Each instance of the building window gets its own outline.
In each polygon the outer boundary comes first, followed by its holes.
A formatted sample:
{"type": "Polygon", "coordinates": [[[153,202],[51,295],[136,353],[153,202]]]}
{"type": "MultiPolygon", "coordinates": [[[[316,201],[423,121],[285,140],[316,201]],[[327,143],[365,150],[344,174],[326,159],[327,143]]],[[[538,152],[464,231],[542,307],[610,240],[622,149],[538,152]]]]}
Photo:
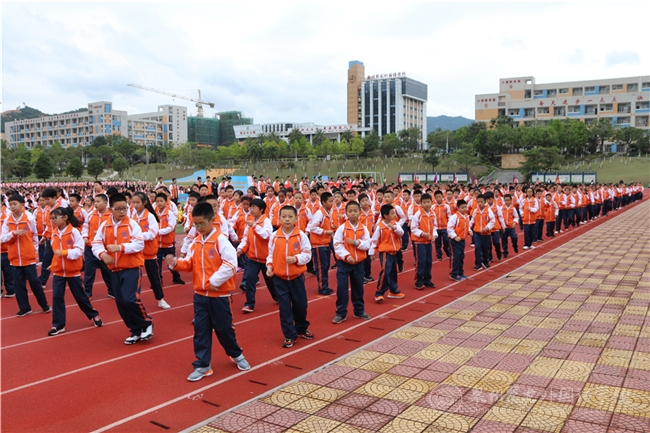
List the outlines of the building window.
{"type": "Polygon", "coordinates": [[[628,117],[619,117],[617,120],[617,125],[630,124],[630,118],[628,117]]]}
{"type": "Polygon", "coordinates": [[[560,89],[559,90],[559,94],[567,94],[569,93],[569,89],[567,88],[562,88],[560,89]]]}
{"type": "Polygon", "coordinates": [[[627,86],[627,92],[637,92],[638,90],[638,84],[634,83],[628,83],[627,86]]]}
{"type": "Polygon", "coordinates": [[[600,106],[600,110],[601,112],[606,111],[612,111],[613,106],[611,105],[613,104],[603,104],[600,106]]]}
{"type": "Polygon", "coordinates": [[[524,113],[524,117],[534,117],[535,115],[535,109],[531,109],[533,108],[529,109],[525,109],[524,113]]]}
{"type": "Polygon", "coordinates": [[[540,107],[536,110],[538,110],[538,114],[549,114],[550,112],[550,111],[549,107],[540,107]]]}
{"type": "Polygon", "coordinates": [[[565,111],[564,107],[555,107],[554,110],[554,116],[565,116],[565,111]]]}
{"type": "Polygon", "coordinates": [[[621,84],[615,84],[613,85],[612,86],[612,91],[616,91],[623,90],[623,85],[621,84]]]}
{"type": "Polygon", "coordinates": [[[579,113],[580,111],[580,106],[576,105],[574,106],[568,106],[568,113],[579,113]]]}
{"type": "Polygon", "coordinates": [[[572,95],[576,96],[577,95],[582,95],[583,91],[583,88],[581,87],[576,87],[578,88],[573,88],[572,93],[572,95]]]}
{"type": "Polygon", "coordinates": [[[647,89],[650,88],[650,82],[644,82],[643,84],[642,82],[642,87],[643,89],[647,89]]]}
{"type": "Polygon", "coordinates": [[[555,97],[557,94],[557,90],[553,89],[554,90],[548,90],[547,95],[547,97],[552,98],[550,97],[555,97]]]}
{"type": "Polygon", "coordinates": [[[590,87],[585,87],[584,90],[585,93],[589,92],[593,92],[595,91],[595,87],[593,86],[588,86],[590,87]]]}
{"type": "Polygon", "coordinates": [[[544,92],[544,90],[535,90],[534,93],[535,96],[543,96],[544,92]]]}

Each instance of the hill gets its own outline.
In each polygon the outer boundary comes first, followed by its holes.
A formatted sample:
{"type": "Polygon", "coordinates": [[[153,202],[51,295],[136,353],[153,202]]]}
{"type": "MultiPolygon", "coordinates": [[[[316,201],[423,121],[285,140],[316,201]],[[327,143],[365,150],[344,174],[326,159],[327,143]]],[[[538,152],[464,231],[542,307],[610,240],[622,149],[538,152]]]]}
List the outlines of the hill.
{"type": "MultiPolygon", "coordinates": [[[[50,114],[44,113],[37,109],[28,106],[24,106],[24,107],[13,110],[8,110],[1,113],[1,132],[5,132],[4,127],[5,122],[11,122],[16,120],[31,119],[37,118],[45,116],[50,116],[50,114]]],[[[77,109],[61,113],[52,114],[52,115],[67,114],[83,111],[87,110],[87,107],[77,109]]]]}
{"type": "Polygon", "coordinates": [[[453,117],[442,115],[441,116],[431,117],[427,117],[427,131],[429,132],[433,131],[438,128],[445,130],[449,130],[453,131],[463,126],[466,126],[474,122],[474,119],[470,119],[460,116],[453,117]]]}

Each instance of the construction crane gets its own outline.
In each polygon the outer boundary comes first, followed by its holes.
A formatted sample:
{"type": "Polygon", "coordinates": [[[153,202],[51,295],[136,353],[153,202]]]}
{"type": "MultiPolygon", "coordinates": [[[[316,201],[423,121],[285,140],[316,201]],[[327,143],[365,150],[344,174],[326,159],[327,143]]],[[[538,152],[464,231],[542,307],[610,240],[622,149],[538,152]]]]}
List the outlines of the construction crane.
{"type": "Polygon", "coordinates": [[[128,84],[128,86],[137,88],[161,94],[177,98],[191,101],[196,103],[198,117],[203,117],[203,105],[208,105],[212,108],[214,108],[215,104],[211,102],[208,102],[202,99],[201,94],[201,90],[198,90],[198,99],[194,99],[189,97],[168,92],[156,89],[135,84],[128,84]]]}

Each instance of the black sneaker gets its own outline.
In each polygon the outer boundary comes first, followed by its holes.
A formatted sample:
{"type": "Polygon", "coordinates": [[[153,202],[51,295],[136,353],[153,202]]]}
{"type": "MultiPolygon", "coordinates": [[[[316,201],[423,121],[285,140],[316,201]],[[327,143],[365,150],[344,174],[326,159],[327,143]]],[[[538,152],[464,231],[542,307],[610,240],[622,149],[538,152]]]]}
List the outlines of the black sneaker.
{"type": "Polygon", "coordinates": [[[282,344],[282,347],[286,348],[290,348],[293,347],[295,340],[289,339],[291,338],[286,338],[282,344]]]}
{"type": "Polygon", "coordinates": [[[92,318],[94,326],[97,327],[102,327],[103,325],[103,323],[99,315],[96,316],[92,318]]]}
{"type": "Polygon", "coordinates": [[[54,336],[59,334],[65,332],[65,328],[64,327],[58,328],[54,327],[49,331],[48,332],[48,336],[54,336]]]}
{"type": "Polygon", "coordinates": [[[367,320],[371,319],[371,316],[364,312],[360,314],[354,314],[354,317],[357,318],[365,320],[367,320]]]}
{"type": "Polygon", "coordinates": [[[302,333],[298,333],[298,336],[301,338],[308,340],[313,340],[315,337],[313,333],[310,332],[312,331],[307,330],[306,331],[302,333]]]}
{"type": "Polygon", "coordinates": [[[183,285],[186,284],[182,279],[176,279],[178,280],[173,280],[173,284],[183,285]]]}
{"type": "Polygon", "coordinates": [[[115,298],[114,294],[110,293],[107,294],[108,298],[115,299],[115,298]]]}
{"type": "Polygon", "coordinates": [[[45,313],[51,313],[52,310],[50,306],[49,305],[44,308],[43,308],[42,312],[45,313]]]}
{"type": "Polygon", "coordinates": [[[8,298],[12,298],[16,296],[15,293],[7,293],[3,295],[3,297],[8,298]]]}
{"type": "Polygon", "coordinates": [[[482,265],[484,269],[489,269],[490,267],[490,265],[488,264],[484,264],[482,265]]]}
{"type": "Polygon", "coordinates": [[[419,290],[423,290],[424,288],[424,284],[422,283],[416,283],[415,285],[415,289],[419,290]]]}
{"type": "Polygon", "coordinates": [[[480,266],[476,266],[478,267],[474,267],[474,271],[478,271],[482,270],[482,267],[480,266]]]}
{"type": "Polygon", "coordinates": [[[502,259],[502,255],[498,255],[497,258],[498,261],[501,261],[502,259]]]}
{"type": "Polygon", "coordinates": [[[514,248],[514,252],[517,253],[518,253],[518,248],[514,248]]]}
{"type": "Polygon", "coordinates": [[[240,283],[239,289],[240,289],[245,292],[246,290],[246,286],[243,282],[241,285],[240,283]]]}
{"type": "Polygon", "coordinates": [[[337,264],[335,264],[330,268],[332,269],[336,269],[337,268],[337,264]]]}
{"type": "Polygon", "coordinates": [[[32,310],[30,309],[28,310],[21,310],[15,315],[18,317],[23,317],[27,315],[32,313],[32,310]]]}
{"type": "Polygon", "coordinates": [[[504,253],[503,256],[505,258],[509,257],[508,256],[508,253],[504,253]]]}
{"type": "Polygon", "coordinates": [[[346,319],[345,317],[339,316],[337,315],[332,321],[332,323],[337,324],[339,324],[345,321],[346,319]]]}
{"type": "Polygon", "coordinates": [[[329,289],[323,289],[318,291],[318,294],[325,296],[329,296],[333,294],[333,290],[328,288],[329,289]]]}
{"type": "Polygon", "coordinates": [[[399,265],[398,266],[398,273],[402,273],[404,268],[404,266],[405,265],[401,264],[399,265]]]}
{"type": "Polygon", "coordinates": [[[425,287],[430,288],[435,288],[435,284],[432,282],[425,282],[424,285],[425,287]]]}
{"type": "Polygon", "coordinates": [[[317,276],[317,271],[316,273],[315,269],[309,269],[308,268],[307,273],[311,274],[315,276],[317,276]]]}

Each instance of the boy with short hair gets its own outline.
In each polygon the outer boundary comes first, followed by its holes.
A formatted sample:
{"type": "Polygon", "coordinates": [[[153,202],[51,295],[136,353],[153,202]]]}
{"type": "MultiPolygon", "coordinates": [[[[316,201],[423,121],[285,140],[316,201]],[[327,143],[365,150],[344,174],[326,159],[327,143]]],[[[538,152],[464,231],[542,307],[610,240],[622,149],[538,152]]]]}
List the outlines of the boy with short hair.
{"type": "Polygon", "coordinates": [[[331,193],[323,192],[321,196],[321,207],[313,216],[311,222],[308,227],[310,234],[310,240],[312,247],[312,256],[318,284],[318,294],[326,296],[330,296],[333,292],[328,285],[328,273],[330,266],[330,242],[334,233],[334,225],[331,212],[333,205],[334,199],[331,193]]]}
{"type": "Polygon", "coordinates": [[[128,209],[126,198],[118,193],[111,196],[109,201],[112,217],[101,224],[96,232],[92,245],[92,251],[94,255],[105,263],[112,272],[112,281],[117,309],[125,324],[131,332],[130,336],[125,339],[124,343],[130,345],[151,339],[153,335],[153,324],[140,299],[139,292],[139,283],[141,275],[141,269],[144,265],[144,241],[142,231],[138,223],[127,216],[128,209]]]}
{"type": "Polygon", "coordinates": [[[369,253],[372,257],[375,251],[379,251],[379,259],[382,267],[378,280],[377,290],[375,294],[375,302],[383,302],[386,291],[390,291],[387,297],[391,299],[402,299],[405,295],[399,291],[397,283],[397,255],[401,250],[401,238],[404,232],[398,223],[396,215],[395,208],[389,204],[386,204],[381,207],[380,213],[382,218],[378,223],[375,229],[372,239],[372,246],[369,253]]]}
{"type": "Polygon", "coordinates": [[[415,289],[422,290],[426,287],[432,288],[436,286],[432,281],[431,269],[432,263],[432,243],[438,235],[437,230],[436,214],[431,211],[432,203],[432,198],[428,193],[421,196],[421,209],[414,214],[410,221],[411,237],[414,247],[414,251],[417,267],[415,279],[415,289]]]}
{"type": "Polygon", "coordinates": [[[457,212],[450,217],[447,226],[448,235],[451,241],[453,264],[452,271],[450,275],[451,279],[458,282],[467,279],[464,273],[464,260],[465,240],[467,236],[472,236],[473,232],[470,228],[470,219],[467,213],[467,204],[463,199],[456,201],[457,212]]]}
{"type": "Polygon", "coordinates": [[[364,263],[367,257],[367,252],[371,247],[371,241],[368,228],[359,221],[361,207],[356,201],[351,201],[345,206],[347,221],[338,228],[334,236],[334,245],[335,255],[338,261],[337,272],[337,290],[336,313],[333,323],[338,324],[346,320],[347,310],[349,300],[348,291],[348,282],[351,289],[351,294],[354,311],[354,317],[367,320],[371,317],[365,312],[363,295],[364,291],[364,263]]]}
{"type": "Polygon", "coordinates": [[[194,352],[197,359],[193,363],[194,371],[188,376],[187,381],[197,381],[214,373],[211,368],[212,342],[212,329],[216,334],[219,342],[240,370],[249,370],[250,366],[246,360],[236,338],[232,315],[232,293],[235,289],[235,278],[237,262],[237,253],[224,234],[213,226],[214,210],[209,203],[197,203],[193,210],[194,226],[199,233],[190,246],[190,250],[185,258],[177,259],[172,255],[167,255],[165,259],[170,269],[191,272],[194,289],[194,352]]]}
{"type": "Polygon", "coordinates": [[[491,244],[490,233],[495,223],[495,216],[486,204],[485,196],[482,194],[477,197],[477,206],[472,215],[470,221],[474,235],[475,251],[475,271],[479,271],[482,267],[486,269],[490,268],[488,261],[491,244]]]}
{"type": "MultiPolygon", "coordinates": [[[[360,210],[359,221],[365,226],[369,233],[373,233],[375,222],[374,212],[371,207],[371,202],[369,196],[364,193],[359,195],[360,210]]],[[[371,266],[372,262],[370,257],[368,254],[364,262],[364,283],[367,283],[375,281],[371,274],[371,266]]]]}
{"type": "Polygon", "coordinates": [[[402,228],[402,240],[400,243],[400,248],[397,252],[396,256],[396,260],[398,273],[403,272],[404,263],[403,256],[403,251],[405,247],[403,243],[404,230],[403,228],[407,221],[406,214],[400,206],[394,204],[395,197],[395,193],[389,189],[384,192],[384,199],[383,203],[386,205],[392,206],[395,212],[396,218],[395,224],[402,228]]]}
{"type": "Polygon", "coordinates": [[[559,213],[559,209],[556,202],[552,200],[551,194],[546,193],[545,200],[543,208],[544,210],[544,221],[546,224],[547,230],[547,234],[546,236],[551,238],[554,237],[554,233],[555,223],[557,217],[559,213]]]}
{"type": "Polygon", "coordinates": [[[503,258],[507,258],[509,253],[508,250],[508,238],[510,238],[514,252],[518,254],[518,239],[516,231],[516,228],[519,221],[518,213],[513,203],[512,197],[509,193],[504,196],[504,205],[502,208],[502,213],[504,221],[504,231],[502,237],[503,258]]]}
{"type": "Polygon", "coordinates": [[[451,251],[450,240],[447,231],[447,224],[452,215],[452,213],[448,204],[444,202],[443,192],[437,189],[434,194],[435,203],[432,204],[432,209],[436,216],[436,220],[438,228],[437,233],[438,235],[435,240],[436,255],[438,260],[442,261],[442,254],[443,250],[448,258],[451,258],[451,251]]]}
{"type": "Polygon", "coordinates": [[[112,275],[105,263],[97,258],[93,253],[91,244],[100,225],[112,217],[108,207],[108,197],[104,194],[97,194],[94,199],[94,209],[89,213],[87,218],[84,222],[81,234],[85,245],[84,254],[84,283],[85,293],[90,299],[93,295],[93,289],[97,268],[100,268],[102,278],[106,285],[109,297],[114,299],[114,294],[112,280],[112,275]]]}
{"type": "Polygon", "coordinates": [[[36,272],[36,265],[38,246],[38,237],[35,222],[31,214],[24,211],[24,198],[16,193],[9,197],[9,205],[11,212],[6,218],[2,227],[2,233],[0,240],[8,249],[9,264],[13,267],[14,288],[19,309],[16,317],[22,317],[33,312],[29,303],[26,281],[29,281],[32,291],[44,313],[50,313],[51,310],[36,272]]]}
{"type": "Polygon", "coordinates": [[[269,241],[268,254],[266,261],[266,276],[272,278],[279,308],[281,327],[285,339],[281,346],[288,348],[292,347],[299,337],[309,340],[314,339],[314,335],[308,329],[310,323],[307,319],[308,300],[304,280],[306,265],[311,259],[311,246],[306,235],[297,225],[297,210],[292,206],[287,205],[282,207],[279,211],[280,228],[272,234],[269,241]]]}

